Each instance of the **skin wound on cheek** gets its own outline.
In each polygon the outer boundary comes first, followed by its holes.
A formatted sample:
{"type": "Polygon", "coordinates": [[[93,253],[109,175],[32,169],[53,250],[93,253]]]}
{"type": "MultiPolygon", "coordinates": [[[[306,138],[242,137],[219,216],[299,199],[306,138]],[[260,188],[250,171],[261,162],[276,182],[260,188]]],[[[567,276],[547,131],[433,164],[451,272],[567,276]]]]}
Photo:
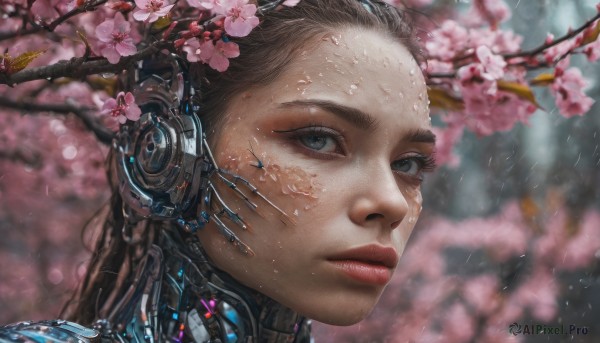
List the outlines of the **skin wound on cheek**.
{"type": "Polygon", "coordinates": [[[318,194],[324,191],[324,187],[316,181],[316,174],[309,173],[299,167],[284,167],[263,153],[259,155],[249,149],[242,154],[238,153],[224,154],[225,160],[222,164],[224,168],[241,175],[250,176],[250,181],[255,183],[259,190],[273,201],[280,205],[288,215],[299,216],[301,210],[309,210],[317,205],[319,197],[318,194]],[[290,201],[288,196],[297,201],[290,201]]]}

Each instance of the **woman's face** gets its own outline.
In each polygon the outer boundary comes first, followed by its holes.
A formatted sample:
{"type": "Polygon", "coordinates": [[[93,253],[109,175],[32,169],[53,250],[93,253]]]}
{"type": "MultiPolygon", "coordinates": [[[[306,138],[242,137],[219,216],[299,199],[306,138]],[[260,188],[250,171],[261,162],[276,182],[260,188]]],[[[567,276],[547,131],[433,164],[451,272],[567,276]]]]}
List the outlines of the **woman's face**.
{"type": "Polygon", "coordinates": [[[258,212],[253,210],[231,190],[214,179],[221,196],[251,227],[247,232],[232,222],[224,220],[240,239],[254,251],[255,256],[244,255],[221,235],[212,221],[199,235],[207,253],[217,266],[239,281],[308,317],[334,325],[349,325],[360,321],[371,311],[389,280],[421,211],[420,179],[424,170],[431,166],[434,137],[430,130],[426,87],[420,70],[406,48],[380,32],[347,27],[325,37],[314,47],[301,52],[278,78],[266,86],[254,87],[235,97],[230,104],[222,132],[214,139],[213,151],[218,165],[252,182],[271,201],[285,212],[294,223],[287,223],[278,212],[256,196],[250,197],[258,206],[258,212]]]}

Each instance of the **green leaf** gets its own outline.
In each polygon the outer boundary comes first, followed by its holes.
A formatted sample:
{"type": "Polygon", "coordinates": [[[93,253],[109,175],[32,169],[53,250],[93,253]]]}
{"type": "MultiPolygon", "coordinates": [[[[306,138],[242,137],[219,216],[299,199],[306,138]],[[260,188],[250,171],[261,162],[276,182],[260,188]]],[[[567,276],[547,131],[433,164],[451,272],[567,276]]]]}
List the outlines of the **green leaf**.
{"type": "Polygon", "coordinates": [[[12,74],[18,72],[22,70],[29,65],[32,61],[46,52],[45,48],[44,50],[38,50],[34,51],[26,52],[12,59],[9,55],[4,55],[8,63],[8,74],[12,74]]]}
{"type": "Polygon", "coordinates": [[[528,85],[516,82],[502,80],[498,80],[497,83],[498,89],[507,92],[517,95],[521,99],[528,101],[536,106],[536,107],[540,108],[542,107],[538,104],[534,94],[531,89],[528,85]]]}
{"type": "Polygon", "coordinates": [[[531,85],[536,86],[546,86],[551,84],[554,82],[555,78],[554,74],[548,73],[543,73],[538,75],[530,81],[531,85]]]}
{"type": "Polygon", "coordinates": [[[446,90],[441,88],[429,88],[427,92],[430,102],[430,106],[448,110],[453,110],[458,111],[464,109],[464,103],[461,98],[456,97],[451,94],[446,90]]]}

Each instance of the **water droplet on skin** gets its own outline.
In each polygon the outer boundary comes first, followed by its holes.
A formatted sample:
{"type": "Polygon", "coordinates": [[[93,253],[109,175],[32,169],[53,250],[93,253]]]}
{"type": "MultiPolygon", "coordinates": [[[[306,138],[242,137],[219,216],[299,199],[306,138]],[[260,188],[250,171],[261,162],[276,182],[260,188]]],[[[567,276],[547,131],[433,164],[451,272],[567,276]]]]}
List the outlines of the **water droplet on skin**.
{"type": "Polygon", "coordinates": [[[409,73],[411,76],[415,75],[415,69],[411,69],[409,73]]]}
{"type": "Polygon", "coordinates": [[[332,35],[331,38],[332,42],[336,45],[339,45],[339,39],[336,37],[332,35]]]}
{"type": "Polygon", "coordinates": [[[415,218],[413,217],[409,217],[408,222],[412,224],[413,223],[415,222],[415,218]]]}
{"type": "Polygon", "coordinates": [[[274,269],[274,273],[278,273],[280,272],[276,269],[274,269]]]}
{"type": "Polygon", "coordinates": [[[418,110],[418,106],[419,105],[415,104],[414,103],[413,108],[416,112],[418,110]]]}
{"type": "Polygon", "coordinates": [[[324,76],[323,75],[321,72],[317,75],[320,77],[324,76]]]}
{"type": "Polygon", "coordinates": [[[298,209],[295,209],[293,213],[295,216],[299,216],[299,214],[298,209]]]}

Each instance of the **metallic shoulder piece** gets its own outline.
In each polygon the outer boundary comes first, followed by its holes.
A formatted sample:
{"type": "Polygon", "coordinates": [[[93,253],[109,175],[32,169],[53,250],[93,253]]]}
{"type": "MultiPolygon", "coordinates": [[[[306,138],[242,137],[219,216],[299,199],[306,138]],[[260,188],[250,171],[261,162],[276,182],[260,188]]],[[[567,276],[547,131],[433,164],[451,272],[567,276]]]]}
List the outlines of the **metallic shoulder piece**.
{"type": "Polygon", "coordinates": [[[21,322],[6,326],[0,328],[0,343],[17,342],[21,343],[30,342],[40,343],[53,342],[96,343],[104,342],[99,332],[95,330],[81,326],[81,325],[63,320],[49,320],[51,321],[29,322],[21,322]]]}

